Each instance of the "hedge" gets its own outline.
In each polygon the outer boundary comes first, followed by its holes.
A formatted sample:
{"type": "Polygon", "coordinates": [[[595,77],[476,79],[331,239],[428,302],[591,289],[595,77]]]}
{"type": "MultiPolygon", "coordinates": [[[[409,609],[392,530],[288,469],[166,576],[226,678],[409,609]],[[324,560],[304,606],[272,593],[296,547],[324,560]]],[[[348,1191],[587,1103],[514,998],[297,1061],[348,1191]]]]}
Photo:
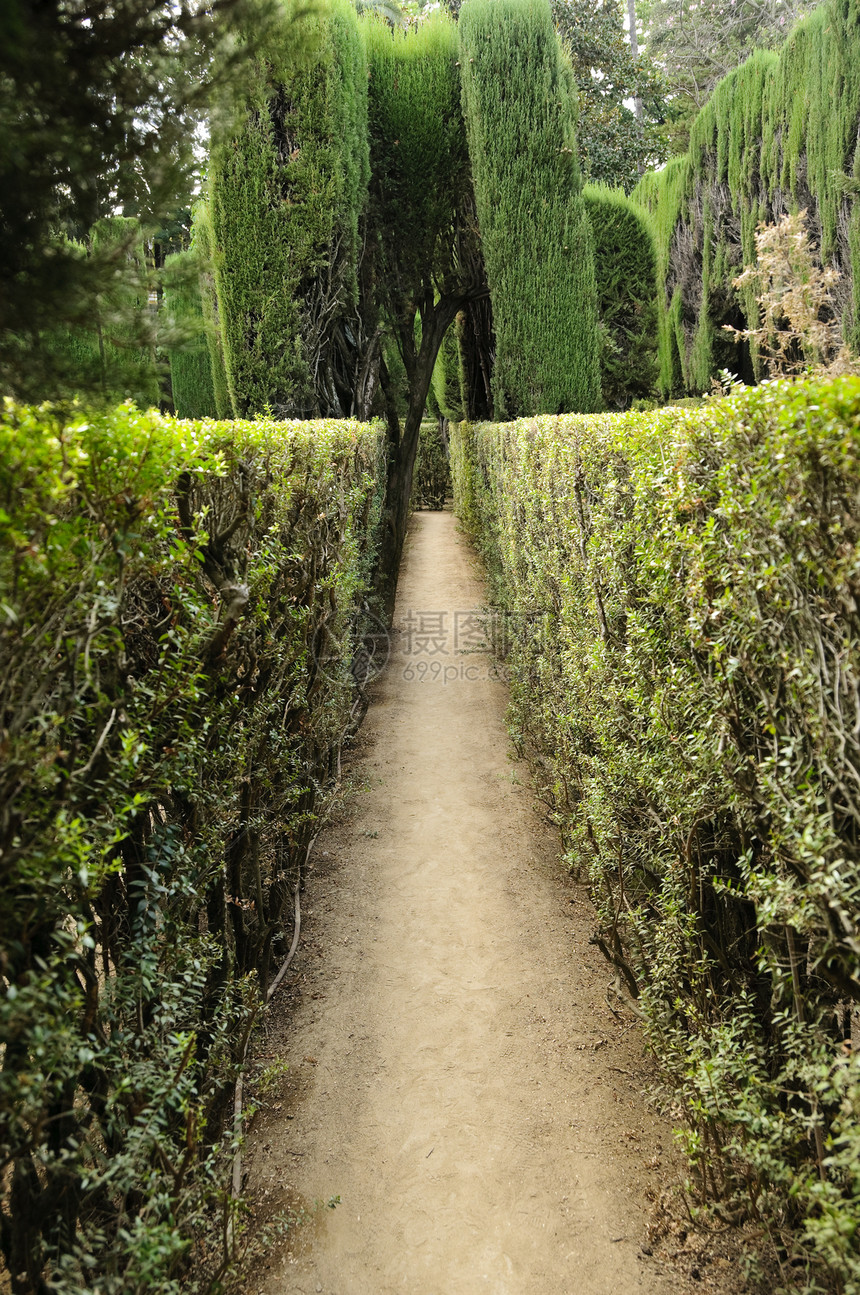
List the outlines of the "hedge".
{"type": "Polygon", "coordinates": [[[758,315],[752,287],[736,293],[731,281],[755,259],[754,237],[757,223],[771,223],[787,211],[807,210],[813,241],[823,261],[842,272],[841,312],[844,336],[856,353],[860,348],[860,220],[857,187],[860,176],[860,36],[856,0],[827,0],[798,25],[779,54],[758,52],[721,81],[692,126],[689,153],[660,172],[646,174],[632,196],[653,214],[658,232],[660,283],[660,385],[665,396],[707,390],[715,371],[726,366],[747,381],[762,374],[758,355],[731,339],[721,326],[758,327],[758,315]]]}
{"type": "Polygon", "coordinates": [[[465,313],[461,312],[446,333],[439,351],[433,373],[428,405],[432,411],[448,421],[460,421],[467,415],[463,402],[463,369],[460,340],[466,322],[465,313]]]}
{"type": "Polygon", "coordinates": [[[413,509],[425,508],[436,511],[443,510],[451,489],[451,478],[447,438],[443,435],[440,422],[427,420],[421,424],[418,449],[413,477],[412,500],[413,509]]]}
{"type": "Polygon", "coordinates": [[[564,60],[553,26],[548,0],[464,0],[458,23],[464,112],[482,248],[492,302],[496,349],[492,382],[496,417],[568,410],[588,411],[600,407],[600,384],[594,271],[591,232],[582,199],[575,138],[576,90],[570,65],[564,60]]]}
{"type": "Polygon", "coordinates": [[[2,1175],[0,1246],[13,1292],[118,1293],[214,1290],[231,1261],[227,1176],[233,1140],[225,1131],[225,1106],[266,991],[285,953],[292,892],[338,765],[340,744],[362,708],[361,671],[353,672],[360,612],[374,550],[383,476],[380,432],[372,424],[181,423],[123,406],[101,416],[7,406],[0,424],[0,700],[2,704],[0,956],[0,1140],[2,1175]]]}
{"type": "Polygon", "coordinates": [[[601,347],[600,360],[603,403],[610,408],[623,408],[633,400],[653,396],[657,375],[657,300],[656,255],[653,235],[647,215],[620,190],[606,185],[589,184],[583,188],[583,199],[592,231],[601,347]]]}
{"type": "Polygon", "coordinates": [[[860,1015],[860,601],[860,379],[770,385],[694,409],[457,427],[452,443],[456,508],[484,548],[507,621],[512,683],[511,724],[516,741],[531,757],[537,786],[561,825],[569,865],[587,878],[599,913],[595,939],[615,967],[617,991],[643,1013],[649,1037],[686,1126],[684,1141],[703,1197],[729,1198],[816,1281],[826,1274],[836,1290],[860,1291],[860,1015]]]}
{"type": "Polygon", "coordinates": [[[198,259],[199,285],[203,318],[210,358],[213,392],[216,416],[222,420],[232,417],[233,411],[229,390],[224,353],[224,344],[217,298],[215,273],[218,260],[210,204],[201,198],[192,209],[192,234],[191,249],[198,259]]]}

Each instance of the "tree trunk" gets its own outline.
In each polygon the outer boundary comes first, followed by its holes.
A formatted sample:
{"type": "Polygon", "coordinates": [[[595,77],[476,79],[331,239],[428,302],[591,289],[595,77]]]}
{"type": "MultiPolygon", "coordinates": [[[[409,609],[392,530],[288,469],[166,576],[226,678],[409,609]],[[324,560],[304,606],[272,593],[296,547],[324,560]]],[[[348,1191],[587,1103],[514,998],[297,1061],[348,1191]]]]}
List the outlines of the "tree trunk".
{"type": "MultiPolygon", "coordinates": [[[[629,25],[629,36],[631,52],[634,59],[638,59],[639,52],[638,45],[638,36],[636,24],[636,17],[635,0],[627,0],[627,5],[629,25]]],[[[642,99],[637,96],[634,100],[634,110],[637,120],[642,122],[644,114],[642,99]]]]}
{"type": "Polygon", "coordinates": [[[420,346],[410,376],[409,402],[402,433],[396,412],[387,400],[388,456],[386,500],[377,573],[377,592],[382,604],[386,621],[390,623],[393,616],[397,577],[409,520],[413,472],[418,448],[420,429],[436,359],[447,329],[466,302],[465,296],[449,294],[440,298],[432,308],[421,310],[422,333],[420,346]]]}

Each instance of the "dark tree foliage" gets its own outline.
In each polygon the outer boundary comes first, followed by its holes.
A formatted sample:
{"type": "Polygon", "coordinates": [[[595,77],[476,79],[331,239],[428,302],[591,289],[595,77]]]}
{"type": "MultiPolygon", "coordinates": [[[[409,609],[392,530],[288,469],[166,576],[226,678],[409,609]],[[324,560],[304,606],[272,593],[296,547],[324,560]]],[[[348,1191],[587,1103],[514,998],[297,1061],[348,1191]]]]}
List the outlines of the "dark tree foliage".
{"type": "Polygon", "coordinates": [[[660,71],[645,54],[634,55],[625,33],[621,8],[617,0],[605,0],[599,7],[590,0],[552,0],[553,21],[571,60],[579,97],[579,114],[577,134],[581,166],[585,180],[605,182],[630,191],[644,170],[665,161],[666,145],[660,128],[666,114],[665,85],[660,71]],[[641,107],[641,119],[628,104],[633,99],[641,107]]]}
{"type": "MultiPolygon", "coordinates": [[[[46,326],[84,324],[112,264],[113,252],[83,258],[59,233],[80,239],[98,220],[119,210],[157,228],[190,193],[194,132],[211,90],[212,56],[228,29],[249,18],[246,0],[182,0],[4,0],[0,16],[0,390],[42,398],[59,393],[54,351],[41,343],[46,326]]],[[[222,78],[229,80],[235,67],[236,56],[223,60],[222,78]]]]}

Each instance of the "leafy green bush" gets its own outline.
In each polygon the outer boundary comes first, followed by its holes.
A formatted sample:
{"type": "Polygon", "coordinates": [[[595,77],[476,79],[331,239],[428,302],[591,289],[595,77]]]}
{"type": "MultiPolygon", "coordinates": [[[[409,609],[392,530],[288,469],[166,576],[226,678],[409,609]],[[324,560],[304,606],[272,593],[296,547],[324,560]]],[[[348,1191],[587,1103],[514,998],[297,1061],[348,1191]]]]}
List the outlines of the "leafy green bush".
{"type": "Polygon", "coordinates": [[[637,999],[654,1049],[684,1110],[687,1149],[704,1197],[731,1197],[782,1247],[844,1292],[860,1290],[860,1054],[855,1050],[860,994],[860,610],[860,380],[774,384],[692,409],[458,427],[452,443],[456,505],[483,545],[509,625],[513,733],[533,761],[536,783],[561,825],[570,865],[587,875],[600,917],[596,939],[614,966],[619,993],[637,999]]]}
{"type": "Polygon", "coordinates": [[[529,413],[597,409],[600,403],[599,353],[591,230],[582,200],[575,134],[576,89],[571,68],[562,56],[547,0],[465,0],[458,22],[463,101],[482,248],[492,303],[496,350],[492,384],[497,417],[529,413]]]}
{"type": "Polygon", "coordinates": [[[2,708],[0,953],[0,1141],[3,1193],[0,1245],[15,1295],[49,1289],[67,1295],[211,1290],[230,1261],[226,1173],[232,1148],[225,1130],[225,1102],[267,987],[284,955],[291,894],[362,695],[353,665],[360,608],[374,551],[383,475],[380,431],[363,424],[179,423],[124,406],[96,418],[7,405],[0,426],[0,700],[2,708]]]}
{"type": "Polygon", "coordinates": [[[623,191],[603,185],[588,185],[582,190],[585,207],[592,228],[601,348],[601,385],[604,404],[610,408],[624,408],[637,398],[647,398],[654,391],[657,374],[657,288],[654,240],[647,215],[627,198],[623,191]]]}

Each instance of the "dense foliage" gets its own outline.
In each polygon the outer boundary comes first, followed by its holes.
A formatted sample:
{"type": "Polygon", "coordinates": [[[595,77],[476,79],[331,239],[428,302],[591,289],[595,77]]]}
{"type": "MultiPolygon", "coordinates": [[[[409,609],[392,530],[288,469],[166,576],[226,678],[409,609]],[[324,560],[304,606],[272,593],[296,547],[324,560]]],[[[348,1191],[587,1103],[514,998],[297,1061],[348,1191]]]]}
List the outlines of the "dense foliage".
{"type": "Polygon", "coordinates": [[[212,151],[210,193],[217,303],[231,404],[236,417],[269,409],[279,416],[343,415],[353,413],[354,357],[347,320],[357,305],[358,220],[366,202],[368,175],[367,104],[367,66],[355,10],[348,0],[332,0],[324,12],[304,24],[312,47],[302,60],[280,33],[273,36],[247,78],[247,117],[240,133],[227,132],[212,151]]]}
{"type": "Polygon", "coordinates": [[[85,323],[112,277],[109,258],[79,256],[74,246],[99,220],[121,212],[157,229],[190,192],[196,127],[211,95],[213,56],[220,51],[218,80],[225,86],[241,68],[253,29],[262,30],[269,0],[218,0],[214,3],[169,3],[165,0],[57,0],[5,0],[0,13],[0,391],[37,399],[66,394],[70,388],[55,348],[43,344],[44,334],[85,323]],[[246,39],[227,48],[240,24],[246,39]]]}
{"type": "Polygon", "coordinates": [[[432,412],[450,421],[461,421],[466,415],[463,388],[462,335],[467,323],[466,315],[461,311],[446,333],[434,367],[428,402],[432,412]]]}
{"type": "Polygon", "coordinates": [[[14,1293],[132,1293],[209,1290],[223,1270],[230,1137],[225,1137],[225,1102],[265,991],[284,956],[291,898],[344,737],[362,710],[361,678],[351,669],[376,536],[382,468],[379,430],[369,424],[178,423],[123,407],[96,419],[8,405],[0,426],[0,704],[2,708],[0,956],[0,1035],[5,1043],[0,1086],[0,1245],[14,1293]]]}
{"type": "MultiPolygon", "coordinates": [[[[197,262],[202,313],[210,359],[212,388],[216,414],[220,420],[232,417],[232,406],[229,391],[224,353],[224,345],[215,282],[215,264],[218,259],[210,205],[202,198],[194,205],[191,248],[197,262]]],[[[187,344],[187,334],[182,341],[187,344]]]]}
{"type": "Polygon", "coordinates": [[[451,491],[451,479],[448,444],[439,422],[427,420],[421,426],[418,451],[413,478],[412,506],[415,510],[425,508],[437,511],[443,509],[451,491]]]}
{"type": "Polygon", "coordinates": [[[201,289],[201,275],[206,270],[200,259],[199,249],[171,253],[166,259],[163,283],[163,313],[159,331],[161,344],[167,347],[169,355],[172,403],[177,416],[181,418],[218,417],[213,380],[210,344],[204,313],[201,289]]]}
{"type": "Polygon", "coordinates": [[[657,373],[657,289],[655,244],[648,217],[619,190],[607,186],[587,185],[582,192],[593,235],[600,341],[601,386],[604,404],[610,408],[623,408],[636,398],[649,398],[654,392],[657,373]]]}
{"type": "Polygon", "coordinates": [[[459,20],[464,107],[483,255],[492,301],[496,350],[492,380],[496,417],[510,417],[522,413],[596,409],[600,399],[595,290],[591,232],[582,200],[575,134],[576,89],[571,69],[561,56],[548,5],[535,0],[465,0],[459,20]]]}
{"type": "Polygon", "coordinates": [[[89,398],[115,402],[128,397],[144,408],[159,404],[160,388],[155,359],[155,315],[149,304],[150,281],[140,224],[137,220],[112,215],[97,222],[82,241],[64,240],[65,253],[83,263],[98,262],[102,289],[81,318],[44,329],[40,342],[41,349],[50,354],[50,368],[61,388],[89,394],[89,398]]]}
{"type": "Polygon", "coordinates": [[[571,866],[589,879],[600,920],[595,939],[616,968],[619,992],[638,1000],[653,1046],[687,1123],[686,1146],[704,1196],[733,1196],[735,1205],[815,1271],[829,1270],[847,1291],[859,1285],[860,1055],[855,1049],[860,998],[857,769],[860,765],[860,564],[860,380],[812,384],[775,384],[689,411],[521,421],[510,426],[460,424],[452,444],[456,506],[484,546],[510,626],[513,733],[533,762],[536,784],[561,824],[571,866]]]}
{"type": "Polygon", "coordinates": [[[822,260],[841,273],[842,289],[836,300],[846,338],[857,352],[860,341],[860,208],[856,197],[860,172],[860,30],[856,0],[828,0],[797,28],[780,53],[757,53],[720,83],[692,126],[689,152],[660,171],[644,177],[633,196],[652,212],[658,244],[660,332],[660,387],[665,395],[707,390],[714,372],[726,367],[748,381],[762,374],[758,354],[723,330],[723,325],[754,330],[760,320],[753,286],[736,291],[732,281],[754,260],[756,227],[790,210],[807,209],[812,240],[822,260]]]}

